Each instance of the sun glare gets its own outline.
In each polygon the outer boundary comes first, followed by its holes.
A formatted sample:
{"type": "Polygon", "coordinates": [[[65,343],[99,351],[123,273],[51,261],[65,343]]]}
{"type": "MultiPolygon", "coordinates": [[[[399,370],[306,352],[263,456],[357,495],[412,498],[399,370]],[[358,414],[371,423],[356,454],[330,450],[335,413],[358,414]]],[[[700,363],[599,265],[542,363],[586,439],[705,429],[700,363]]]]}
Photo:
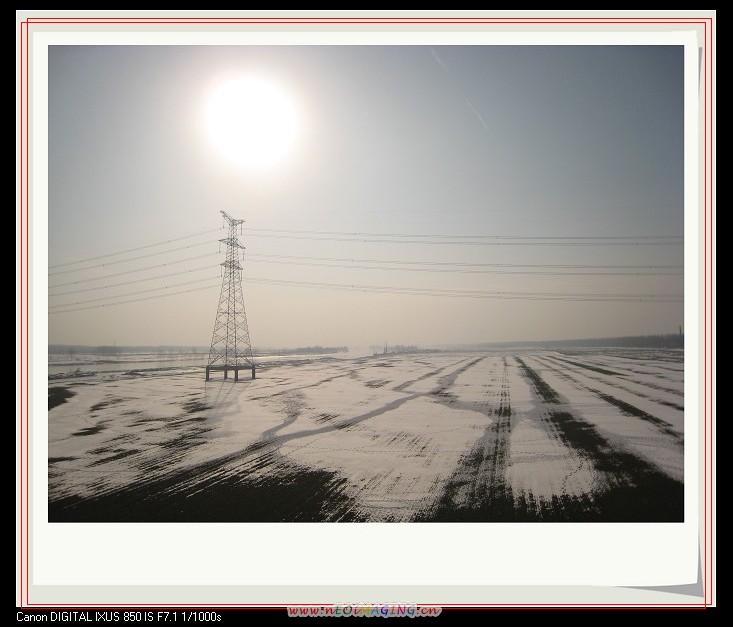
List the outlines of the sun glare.
{"type": "Polygon", "coordinates": [[[275,84],[255,77],[244,77],[230,80],[217,86],[208,97],[205,113],[205,122],[207,134],[214,145],[227,159],[241,166],[254,167],[273,165],[282,159],[292,146],[297,132],[297,114],[291,98],[275,84]]]}

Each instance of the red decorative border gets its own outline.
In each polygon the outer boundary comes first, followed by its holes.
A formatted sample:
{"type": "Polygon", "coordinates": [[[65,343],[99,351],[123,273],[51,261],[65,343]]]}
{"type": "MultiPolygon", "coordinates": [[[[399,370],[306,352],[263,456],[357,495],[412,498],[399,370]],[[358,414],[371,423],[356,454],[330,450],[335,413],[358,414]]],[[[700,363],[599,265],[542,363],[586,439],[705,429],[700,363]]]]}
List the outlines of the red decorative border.
{"type": "MultiPolygon", "coordinates": [[[[139,604],[96,604],[88,605],[66,604],[48,605],[30,603],[29,596],[29,271],[29,30],[31,24],[76,24],[83,25],[106,24],[179,24],[338,25],[342,24],[387,25],[568,24],[576,25],[595,24],[684,24],[705,26],[702,63],[703,93],[703,138],[704,160],[703,192],[704,208],[704,302],[703,306],[704,416],[703,477],[704,499],[703,534],[703,601],[699,603],[659,604],[532,604],[441,605],[453,609],[490,608],[548,608],[555,609],[606,608],[613,609],[636,608],[659,608],[700,609],[713,605],[713,523],[712,506],[713,484],[713,400],[713,194],[713,108],[712,71],[713,17],[632,18],[512,17],[469,18],[459,17],[392,17],[388,18],[314,17],[179,18],[171,17],[122,18],[100,17],[29,17],[20,22],[19,123],[19,196],[20,200],[18,253],[20,261],[19,280],[19,341],[20,347],[19,370],[19,506],[19,589],[16,597],[23,609],[39,609],[59,607],[85,609],[125,607],[184,609],[189,608],[226,608],[261,609],[274,607],[248,604],[189,604],[167,605],[139,604]]],[[[317,607],[324,604],[298,604],[304,607],[317,607]]]]}
{"type": "Polygon", "coordinates": [[[29,539],[28,530],[28,430],[29,418],[28,411],[29,375],[28,344],[29,340],[28,253],[28,173],[29,169],[28,152],[29,125],[28,120],[28,22],[20,22],[20,99],[19,112],[20,116],[19,139],[19,188],[18,192],[20,200],[19,229],[19,244],[18,249],[20,258],[19,279],[19,337],[20,349],[19,378],[19,403],[20,425],[19,451],[20,475],[19,481],[20,517],[19,577],[21,605],[28,606],[28,591],[29,587],[28,572],[29,539]]]}

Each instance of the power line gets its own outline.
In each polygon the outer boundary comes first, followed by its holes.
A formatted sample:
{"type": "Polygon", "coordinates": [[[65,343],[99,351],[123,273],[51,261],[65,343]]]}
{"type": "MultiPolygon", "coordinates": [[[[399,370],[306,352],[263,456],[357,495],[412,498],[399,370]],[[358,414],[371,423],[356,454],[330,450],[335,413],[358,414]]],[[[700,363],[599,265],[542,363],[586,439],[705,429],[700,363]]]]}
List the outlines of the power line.
{"type": "MultiPolygon", "coordinates": [[[[681,266],[601,266],[573,264],[501,264],[465,263],[389,260],[377,260],[268,255],[248,255],[250,262],[342,268],[354,270],[379,270],[436,273],[489,274],[510,275],[569,276],[678,276],[681,272],[666,272],[650,271],[655,268],[680,268],[681,266]],[[621,268],[632,271],[625,272],[613,271],[595,271],[567,272],[567,268],[571,269],[580,268],[621,268]],[[366,266],[356,264],[383,264],[447,266],[447,268],[421,267],[391,267],[382,265],[366,266]],[[557,268],[563,271],[519,270],[516,268],[540,268],[557,268]],[[464,269],[474,267],[489,267],[493,269],[464,269]],[[321,263],[309,260],[323,260],[321,263]]],[[[50,290],[113,278],[218,255],[218,252],[205,254],[102,276],[85,278],[49,287],[50,290]]],[[[110,284],[48,294],[51,298],[124,286],[206,270],[207,266],[110,284]]]]}
{"type": "MultiPolygon", "coordinates": [[[[142,259],[149,258],[172,252],[194,248],[204,245],[208,245],[212,243],[211,241],[207,241],[196,244],[189,245],[149,254],[99,264],[94,267],[105,267],[142,259]]],[[[80,268],[78,269],[72,269],[62,270],[55,272],[49,272],[49,276],[53,276],[88,270],[91,268],[80,268]]]]}
{"type": "Polygon", "coordinates": [[[403,233],[379,233],[339,231],[319,231],[284,229],[247,228],[248,232],[270,232],[296,234],[329,235],[361,237],[420,237],[446,239],[468,239],[523,240],[658,240],[683,239],[678,235],[634,235],[590,236],[531,236],[509,235],[490,235],[460,234],[456,235],[448,234],[425,234],[403,233]]]}
{"type": "Polygon", "coordinates": [[[170,277],[188,273],[199,272],[203,270],[209,270],[209,267],[201,267],[203,268],[198,268],[186,270],[150,277],[121,282],[109,285],[91,287],[68,291],[55,294],[48,294],[52,298],[81,293],[118,287],[170,277]]]}
{"type": "MultiPolygon", "coordinates": [[[[112,298],[123,298],[140,294],[163,290],[178,287],[210,280],[213,278],[208,276],[207,278],[194,280],[167,286],[162,286],[114,296],[101,297],[84,301],[78,301],[54,306],[51,308],[72,306],[98,302],[112,298]]],[[[218,276],[214,278],[218,280],[218,276]]]]}
{"type": "Polygon", "coordinates": [[[169,293],[122,301],[91,306],[67,309],[62,309],[51,311],[49,311],[49,315],[81,311],[97,309],[106,307],[110,307],[123,304],[134,303],[162,298],[195,292],[212,289],[218,286],[218,278],[217,283],[212,285],[169,293]]]}
{"type": "Polygon", "coordinates": [[[248,282],[326,289],[420,295],[457,297],[466,298],[482,298],[536,300],[602,301],[619,302],[682,302],[682,296],[674,294],[657,295],[645,293],[628,294],[608,293],[568,293],[546,292],[497,292],[403,287],[310,282],[248,277],[248,282]]]}
{"type": "Polygon", "coordinates": [[[644,270],[671,269],[683,269],[682,265],[663,264],[651,265],[604,265],[582,264],[528,264],[494,263],[456,262],[441,262],[421,260],[369,259],[322,257],[287,255],[255,254],[249,253],[246,258],[263,258],[286,259],[316,261],[330,261],[337,262],[391,264],[461,267],[517,268],[547,268],[570,269],[596,269],[600,270],[611,269],[644,270]]]}
{"type": "Polygon", "coordinates": [[[365,265],[360,265],[356,262],[352,264],[287,260],[270,260],[252,259],[254,255],[250,255],[250,263],[263,263],[293,265],[301,265],[334,268],[342,268],[354,270],[379,270],[409,272],[440,273],[483,274],[516,275],[569,276],[665,276],[680,275],[682,272],[667,272],[645,271],[628,272],[610,271],[556,271],[483,269],[434,268],[418,267],[399,267],[380,265],[369,266],[365,265]]]}
{"type": "Polygon", "coordinates": [[[304,240],[352,242],[391,244],[430,244],[480,246],[651,246],[680,245],[684,241],[682,236],[672,235],[625,235],[603,236],[531,236],[509,235],[455,235],[400,233],[369,233],[338,231],[304,231],[281,229],[247,229],[250,234],[257,237],[304,240]]]}
{"type": "MultiPolygon", "coordinates": [[[[186,258],[136,269],[128,270],[99,277],[91,277],[65,283],[49,286],[49,289],[55,289],[62,287],[70,286],[95,281],[105,280],[116,277],[167,266],[214,256],[218,256],[219,253],[207,253],[205,254],[186,258]]],[[[89,288],[93,290],[98,288],[89,288]]],[[[140,279],[140,281],[148,279],[140,279]]]]}
{"type": "Polygon", "coordinates": [[[305,235],[255,232],[250,235],[257,237],[280,239],[353,242],[399,244],[461,245],[478,246],[551,246],[581,247],[594,246],[645,246],[678,245],[683,243],[682,237],[677,240],[648,240],[644,239],[611,241],[589,239],[584,241],[579,241],[567,239],[562,241],[558,240],[547,241],[524,238],[520,241],[488,241],[482,236],[477,236],[472,239],[449,240],[443,239],[416,239],[436,236],[410,236],[412,239],[387,239],[377,236],[333,236],[305,235]]]}
{"type": "MultiPolygon", "coordinates": [[[[273,238],[327,240],[350,242],[359,241],[379,243],[394,243],[478,245],[530,245],[573,246],[625,246],[682,244],[683,240],[681,236],[668,235],[614,236],[529,236],[507,235],[465,235],[389,233],[379,233],[332,231],[314,231],[279,229],[255,229],[247,229],[251,234],[273,238]]],[[[208,234],[219,230],[215,229],[190,235],[69,262],[49,266],[50,270],[69,267],[122,255],[208,234]]],[[[104,267],[151,257],[196,247],[210,243],[208,241],[149,254],[136,256],[99,264],[94,267],[104,267]]],[[[84,270],[71,268],[49,273],[49,277],[84,270]]]]}
{"type": "Polygon", "coordinates": [[[128,253],[150,248],[208,234],[218,231],[220,229],[214,229],[176,238],[170,239],[150,244],[119,251],[96,256],[74,261],[60,264],[52,265],[48,268],[52,269],[74,265],[128,253]]]}
{"type": "MultiPolygon", "coordinates": [[[[575,302],[627,302],[670,303],[683,302],[683,296],[672,294],[663,294],[659,295],[644,293],[629,294],[607,293],[583,293],[490,291],[457,290],[430,288],[415,288],[407,287],[307,282],[249,277],[248,282],[255,283],[327,290],[351,291],[420,296],[505,300],[562,301],[575,302]]],[[[75,305],[87,305],[111,299],[121,298],[188,285],[212,279],[208,278],[147,290],[143,290],[122,295],[99,298],[56,306],[49,309],[49,315],[54,314],[88,310],[108,306],[138,302],[213,288],[214,285],[183,291],[160,294],[150,297],[77,307],[75,305]]]]}
{"type": "MultiPolygon", "coordinates": [[[[481,263],[371,259],[357,259],[287,255],[254,254],[248,256],[252,262],[354,269],[439,273],[573,276],[666,276],[679,274],[680,265],[629,265],[481,263]]],[[[347,232],[339,231],[305,231],[286,229],[247,229],[259,236],[293,239],[330,240],[350,242],[360,241],[399,244],[499,245],[550,246],[635,246],[681,244],[683,237],[670,235],[608,236],[561,236],[467,235],[347,232]]],[[[347,284],[293,281],[253,277],[253,283],[324,289],[430,296],[495,299],[630,302],[681,302],[682,297],[675,294],[609,293],[512,292],[347,284]]],[[[67,268],[48,273],[52,276],[106,267],[207,245],[212,242],[207,241],[100,263],[84,268],[70,267],[136,252],[219,231],[215,229],[195,234],[57,265],[50,268],[67,268]]],[[[188,290],[172,293],[167,290],[207,281],[207,278],[113,296],[103,296],[50,307],[49,313],[62,313],[140,301],[198,290],[188,290]],[[130,297],[161,290],[167,291],[157,296],[129,300],[130,297]]],[[[93,282],[97,282],[212,256],[215,252],[94,277],[87,277],[52,286],[50,290],[93,282]]],[[[205,268],[197,268],[52,294],[53,298],[86,292],[99,291],[196,272],[205,268]]]]}

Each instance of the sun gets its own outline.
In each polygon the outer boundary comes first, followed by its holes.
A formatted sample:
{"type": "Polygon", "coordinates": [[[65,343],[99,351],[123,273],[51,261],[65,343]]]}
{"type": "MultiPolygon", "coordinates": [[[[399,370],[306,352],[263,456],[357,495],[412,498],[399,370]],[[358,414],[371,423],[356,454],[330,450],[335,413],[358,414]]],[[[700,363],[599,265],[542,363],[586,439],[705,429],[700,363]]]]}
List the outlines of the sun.
{"type": "Polygon", "coordinates": [[[274,82],[250,76],[231,79],[216,86],[207,97],[205,108],[205,127],[209,139],[225,158],[238,165],[246,167],[262,167],[274,165],[282,159],[292,147],[297,134],[298,120],[295,106],[290,96],[274,82]]]}

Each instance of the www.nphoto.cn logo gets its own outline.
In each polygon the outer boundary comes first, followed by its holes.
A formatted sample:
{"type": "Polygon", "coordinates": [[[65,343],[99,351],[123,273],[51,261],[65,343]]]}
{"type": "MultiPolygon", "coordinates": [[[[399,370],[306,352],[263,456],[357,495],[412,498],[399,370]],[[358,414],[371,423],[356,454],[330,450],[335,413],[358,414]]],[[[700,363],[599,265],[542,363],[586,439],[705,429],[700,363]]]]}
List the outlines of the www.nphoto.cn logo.
{"type": "Polygon", "coordinates": [[[288,617],[316,617],[320,616],[335,617],[381,617],[385,618],[396,617],[434,617],[441,614],[442,608],[438,606],[429,606],[410,604],[402,604],[385,603],[381,604],[338,604],[323,606],[287,606],[288,617]]]}

